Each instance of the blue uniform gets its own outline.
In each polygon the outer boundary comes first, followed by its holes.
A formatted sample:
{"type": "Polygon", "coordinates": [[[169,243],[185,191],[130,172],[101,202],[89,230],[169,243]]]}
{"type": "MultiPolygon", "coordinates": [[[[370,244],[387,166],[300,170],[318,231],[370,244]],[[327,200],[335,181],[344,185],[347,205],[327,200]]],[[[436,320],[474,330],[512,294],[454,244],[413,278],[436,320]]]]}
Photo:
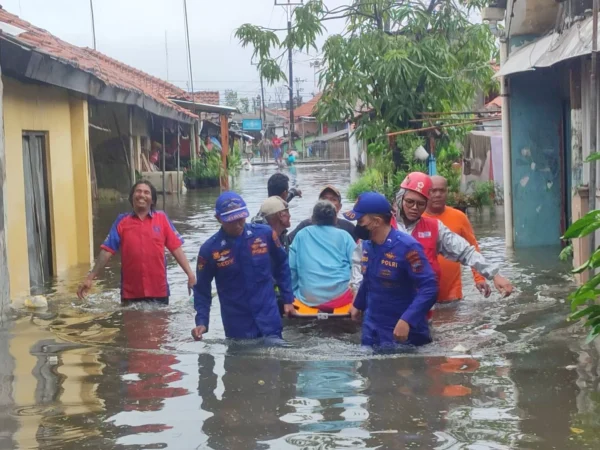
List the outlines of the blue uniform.
{"type": "Polygon", "coordinates": [[[361,266],[363,279],[353,305],[359,310],[366,311],[362,331],[362,344],[377,347],[393,347],[397,344],[392,333],[400,318],[410,325],[408,341],[404,344],[423,345],[431,342],[431,338],[426,315],[436,302],[438,288],[435,275],[424,254],[422,247],[414,238],[393,228],[382,246],[364,240],[361,266]]]}
{"type": "Polygon", "coordinates": [[[286,305],[293,303],[293,295],[291,287],[291,275],[286,252],[270,227],[258,224],[246,225],[241,236],[233,238],[225,234],[222,229],[201,246],[198,258],[197,275],[197,283],[194,289],[194,304],[196,311],[196,326],[205,325],[208,331],[211,302],[211,281],[215,278],[225,333],[228,338],[245,339],[264,337],[281,337],[282,323],[275,295],[274,280],[279,287],[283,301],[286,305]]]}

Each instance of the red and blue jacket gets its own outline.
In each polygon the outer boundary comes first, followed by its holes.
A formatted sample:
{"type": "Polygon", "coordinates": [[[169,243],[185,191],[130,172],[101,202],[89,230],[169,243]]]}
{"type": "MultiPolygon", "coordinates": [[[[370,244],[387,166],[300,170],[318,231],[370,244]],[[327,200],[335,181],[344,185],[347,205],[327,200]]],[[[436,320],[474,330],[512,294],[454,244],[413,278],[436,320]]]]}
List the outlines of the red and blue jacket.
{"type": "Polygon", "coordinates": [[[177,250],[184,242],[168,217],[163,211],[151,211],[143,221],[134,213],[126,213],[118,216],[101,248],[113,254],[121,251],[121,299],[126,300],[131,300],[147,298],[161,298],[168,297],[170,293],[167,280],[165,247],[171,252],[177,250]]]}

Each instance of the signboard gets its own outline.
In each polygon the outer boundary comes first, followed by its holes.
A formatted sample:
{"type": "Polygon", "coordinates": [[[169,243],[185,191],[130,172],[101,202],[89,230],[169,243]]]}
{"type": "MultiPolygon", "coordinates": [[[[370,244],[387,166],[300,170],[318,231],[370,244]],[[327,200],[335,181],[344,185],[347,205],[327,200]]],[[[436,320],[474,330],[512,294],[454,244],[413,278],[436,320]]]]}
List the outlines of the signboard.
{"type": "Polygon", "coordinates": [[[260,119],[243,119],[242,122],[242,129],[245,131],[261,131],[262,129],[262,120],[260,119]]]}

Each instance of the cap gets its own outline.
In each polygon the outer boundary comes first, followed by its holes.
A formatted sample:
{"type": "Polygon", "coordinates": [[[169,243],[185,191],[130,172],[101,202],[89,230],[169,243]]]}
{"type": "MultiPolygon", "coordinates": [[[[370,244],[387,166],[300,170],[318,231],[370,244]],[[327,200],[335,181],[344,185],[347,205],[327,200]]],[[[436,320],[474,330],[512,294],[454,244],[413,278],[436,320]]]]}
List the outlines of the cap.
{"type": "Polygon", "coordinates": [[[277,196],[273,196],[265,200],[261,206],[259,213],[260,214],[265,217],[269,216],[288,209],[288,204],[281,197],[277,196]]]}
{"type": "Polygon", "coordinates": [[[341,202],[341,196],[340,192],[337,188],[332,185],[331,185],[327,184],[329,185],[324,186],[320,192],[319,194],[319,198],[321,198],[326,191],[330,191],[334,193],[338,198],[341,202]]]}
{"type": "Polygon", "coordinates": [[[366,214],[391,214],[391,206],[387,199],[382,194],[375,192],[365,192],[359,196],[352,210],[343,214],[346,219],[351,220],[358,220],[366,214]]]}
{"type": "Polygon", "coordinates": [[[224,222],[229,223],[240,219],[249,217],[249,212],[246,204],[240,195],[234,192],[228,191],[220,195],[217,200],[215,206],[216,215],[224,222]]]}

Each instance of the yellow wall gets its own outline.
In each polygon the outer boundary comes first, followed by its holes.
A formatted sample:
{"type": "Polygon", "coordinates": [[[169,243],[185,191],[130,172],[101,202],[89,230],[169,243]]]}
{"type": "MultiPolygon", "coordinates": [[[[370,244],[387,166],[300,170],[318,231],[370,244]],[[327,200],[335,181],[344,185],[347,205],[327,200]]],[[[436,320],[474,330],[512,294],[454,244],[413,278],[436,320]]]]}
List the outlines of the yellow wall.
{"type": "Polygon", "coordinates": [[[3,77],[4,89],[4,115],[7,185],[7,241],[11,294],[12,298],[29,294],[29,269],[27,246],[23,167],[22,133],[26,131],[37,131],[47,133],[46,151],[49,171],[50,203],[54,274],[58,276],[68,268],[81,263],[90,263],[92,258],[92,227],[91,194],[89,176],[88,128],[87,101],[73,97],[64,89],[33,84],[24,84],[14,79],[3,77]]]}

